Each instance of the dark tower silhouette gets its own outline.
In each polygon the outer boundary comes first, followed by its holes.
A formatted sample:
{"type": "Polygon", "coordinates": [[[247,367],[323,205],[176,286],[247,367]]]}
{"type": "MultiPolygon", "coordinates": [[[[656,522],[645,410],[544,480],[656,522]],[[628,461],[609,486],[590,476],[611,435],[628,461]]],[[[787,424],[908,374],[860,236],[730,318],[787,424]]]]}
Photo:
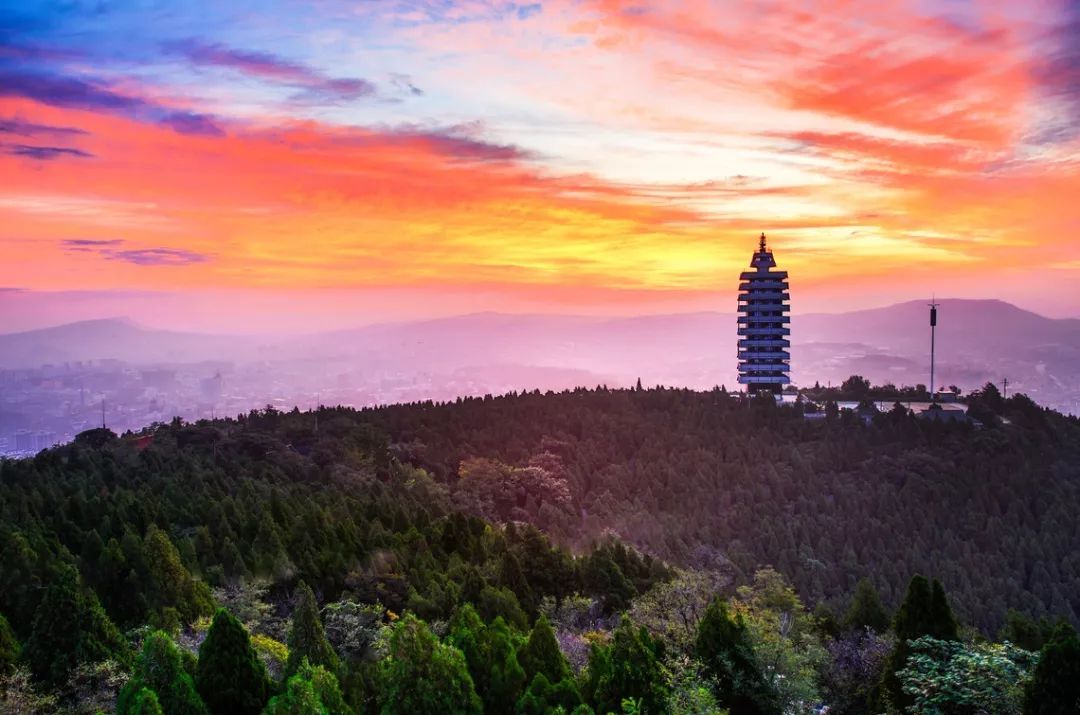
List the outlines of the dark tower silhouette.
{"type": "Polygon", "coordinates": [[[939,305],[933,297],[929,305],[930,309],[931,343],[930,360],[930,393],[932,402],[936,402],[937,398],[935,387],[935,346],[937,319],[937,309],[939,305]]]}
{"type": "Polygon", "coordinates": [[[791,381],[788,375],[790,355],[787,350],[790,346],[788,275],[786,271],[773,270],[776,265],[771,250],[767,248],[765,234],[761,233],[758,251],[754,253],[750,266],[753,270],[741,273],[738,302],[738,335],[739,383],[746,385],[749,393],[765,392],[778,393],[791,381]]]}

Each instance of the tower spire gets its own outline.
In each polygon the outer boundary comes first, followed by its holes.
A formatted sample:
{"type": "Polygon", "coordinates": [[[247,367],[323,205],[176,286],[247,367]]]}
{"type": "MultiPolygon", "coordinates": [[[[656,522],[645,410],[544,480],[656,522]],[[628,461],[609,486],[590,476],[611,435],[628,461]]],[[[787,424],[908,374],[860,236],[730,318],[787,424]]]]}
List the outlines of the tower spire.
{"type": "Polygon", "coordinates": [[[746,385],[749,393],[766,392],[779,394],[789,382],[790,345],[788,275],[786,271],[775,270],[775,256],[766,248],[766,236],[762,231],[759,241],[759,250],[752,256],[751,269],[740,274],[738,305],[738,335],[739,383],[746,385]]]}

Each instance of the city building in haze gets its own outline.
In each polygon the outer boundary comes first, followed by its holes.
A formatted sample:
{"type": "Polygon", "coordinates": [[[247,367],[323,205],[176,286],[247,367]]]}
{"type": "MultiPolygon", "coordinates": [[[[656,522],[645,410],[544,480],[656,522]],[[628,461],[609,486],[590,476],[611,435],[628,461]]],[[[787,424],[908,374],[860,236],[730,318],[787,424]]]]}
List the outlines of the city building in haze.
{"type": "Polygon", "coordinates": [[[741,273],[738,302],[738,337],[739,383],[745,385],[748,393],[766,392],[780,393],[785,385],[789,383],[790,331],[788,275],[786,271],[775,270],[776,264],[772,253],[766,244],[766,236],[762,232],[758,250],[754,253],[750,264],[752,269],[741,273]]]}

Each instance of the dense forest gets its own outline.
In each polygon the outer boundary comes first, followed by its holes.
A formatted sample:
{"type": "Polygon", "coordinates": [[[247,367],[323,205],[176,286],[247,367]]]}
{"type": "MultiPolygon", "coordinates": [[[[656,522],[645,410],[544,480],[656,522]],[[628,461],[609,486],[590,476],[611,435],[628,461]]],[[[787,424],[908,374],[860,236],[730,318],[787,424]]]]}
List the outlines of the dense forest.
{"type": "Polygon", "coordinates": [[[934,573],[949,589],[963,618],[989,634],[997,631],[1010,607],[1035,617],[1064,616],[1076,623],[1080,612],[1080,446],[1080,421],[1039,407],[1021,394],[1003,400],[992,385],[972,396],[971,414],[981,417],[982,428],[920,420],[903,410],[878,414],[868,424],[850,411],[824,421],[804,420],[800,406],[777,408],[770,399],[746,404],[719,391],[597,389],[545,395],[531,393],[453,403],[392,406],[362,413],[359,418],[390,435],[396,456],[457,487],[457,505],[492,520],[515,519],[537,524],[559,542],[582,546],[609,532],[646,552],[684,566],[712,568],[727,561],[741,579],[769,564],[791,579],[805,599],[839,605],[861,577],[871,578],[889,604],[898,605],[912,573],[934,573]],[[535,499],[527,485],[542,481],[529,470],[554,481],[569,496],[535,499]],[[515,475],[521,483],[516,501],[500,490],[515,475]]]}
{"type": "Polygon", "coordinates": [[[136,436],[95,429],[31,459],[0,461],[0,712],[167,713],[760,713],[997,712],[1068,713],[1080,703],[1080,643],[1072,626],[1080,612],[1080,423],[989,387],[969,399],[980,426],[927,423],[899,409],[867,416],[826,405],[824,419],[804,419],[804,405],[670,389],[531,393],[363,410],[255,411],[234,419],[152,426],[136,436]]]}

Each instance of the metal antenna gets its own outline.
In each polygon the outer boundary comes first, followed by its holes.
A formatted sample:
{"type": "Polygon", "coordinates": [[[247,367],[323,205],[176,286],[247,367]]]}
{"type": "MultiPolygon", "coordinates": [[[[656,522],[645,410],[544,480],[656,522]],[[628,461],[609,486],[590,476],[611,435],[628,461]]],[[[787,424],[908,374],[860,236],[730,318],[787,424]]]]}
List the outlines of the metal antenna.
{"type": "Polygon", "coordinates": [[[104,429],[106,428],[105,409],[105,398],[103,397],[101,406],[102,414],[102,428],[104,429]]]}
{"type": "Polygon", "coordinates": [[[1007,395],[1008,379],[1006,376],[1004,379],[1003,377],[1003,398],[1007,400],[1007,395]]]}
{"type": "Polygon", "coordinates": [[[932,297],[931,303],[929,304],[930,310],[931,342],[930,383],[930,391],[932,402],[936,402],[935,381],[935,337],[937,321],[937,309],[939,305],[936,301],[936,297],[932,297]]]}

